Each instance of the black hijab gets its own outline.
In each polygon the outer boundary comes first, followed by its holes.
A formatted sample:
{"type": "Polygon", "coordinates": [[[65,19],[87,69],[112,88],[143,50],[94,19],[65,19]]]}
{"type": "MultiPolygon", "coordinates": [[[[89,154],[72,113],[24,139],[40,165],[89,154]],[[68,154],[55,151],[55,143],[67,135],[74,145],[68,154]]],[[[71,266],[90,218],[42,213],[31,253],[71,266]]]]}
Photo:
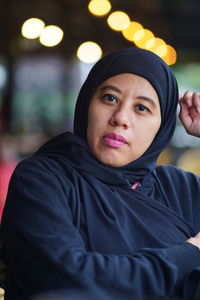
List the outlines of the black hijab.
{"type": "Polygon", "coordinates": [[[159,57],[155,54],[149,51],[134,47],[117,50],[105,56],[97,62],[91,70],[79,93],[75,109],[74,128],[74,134],[82,139],[86,141],[88,117],[88,109],[93,94],[98,86],[104,81],[113,76],[123,73],[132,73],[143,77],[149,81],[157,92],[159,99],[161,111],[161,126],[152,144],[143,155],[136,160],[123,167],[115,168],[102,165],[101,167],[106,171],[127,177],[131,176],[131,181],[140,179],[155,168],[156,161],[159,155],[168,145],[173,135],[176,123],[176,112],[178,100],[178,89],[176,80],[169,66],[159,57]]]}

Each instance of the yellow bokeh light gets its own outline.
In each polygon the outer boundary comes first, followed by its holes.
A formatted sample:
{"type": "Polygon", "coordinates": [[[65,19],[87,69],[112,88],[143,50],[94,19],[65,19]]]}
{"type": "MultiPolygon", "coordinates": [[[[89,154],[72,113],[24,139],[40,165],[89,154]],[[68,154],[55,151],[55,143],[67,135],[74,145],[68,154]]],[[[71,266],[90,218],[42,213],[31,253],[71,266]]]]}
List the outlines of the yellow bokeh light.
{"type": "Polygon", "coordinates": [[[160,38],[157,38],[153,37],[155,38],[150,38],[146,43],[145,45],[146,49],[151,51],[155,53],[156,53],[156,50],[160,47],[164,45],[165,45],[165,44],[164,40],[160,38]]]}
{"type": "Polygon", "coordinates": [[[154,36],[154,35],[150,30],[146,29],[143,29],[135,33],[134,38],[134,42],[138,47],[146,49],[146,43],[150,40],[148,39],[152,39],[154,36]]]}
{"type": "Polygon", "coordinates": [[[130,19],[128,15],[125,13],[121,11],[116,11],[112,13],[111,13],[108,18],[107,21],[109,26],[113,29],[117,31],[120,31],[128,27],[130,23],[130,19]]]}
{"type": "Polygon", "coordinates": [[[165,44],[160,46],[155,50],[155,52],[156,54],[161,57],[165,56],[167,52],[167,45],[165,44]]]}
{"type": "Polygon", "coordinates": [[[50,26],[45,27],[40,36],[40,43],[45,46],[48,47],[52,47],[58,45],[61,41],[63,37],[64,34],[62,28],[61,30],[58,26],[52,25],[48,25],[50,26]]]}
{"type": "Polygon", "coordinates": [[[178,158],[177,165],[178,167],[183,169],[188,172],[192,172],[200,176],[200,169],[199,152],[199,148],[193,149],[192,148],[187,150],[178,158]]]}
{"type": "Polygon", "coordinates": [[[130,41],[133,41],[133,37],[136,32],[142,29],[143,29],[143,27],[140,23],[133,21],[131,22],[130,22],[128,27],[122,30],[122,33],[125,38],[130,41]]]}
{"type": "Polygon", "coordinates": [[[110,11],[111,7],[111,3],[107,0],[94,0],[90,1],[90,2],[88,6],[89,11],[96,16],[103,16],[105,15],[110,11]]]}
{"type": "Polygon", "coordinates": [[[137,31],[133,34],[133,41],[135,42],[141,40],[144,36],[144,29],[141,29],[137,31]]]}
{"type": "Polygon", "coordinates": [[[156,39],[155,37],[152,37],[148,39],[145,44],[146,48],[149,49],[153,47],[155,43],[156,39]]]}
{"type": "Polygon", "coordinates": [[[177,55],[176,51],[172,46],[168,45],[166,45],[167,47],[167,52],[162,58],[168,65],[172,65],[176,63],[177,59],[177,55]]]}
{"type": "Polygon", "coordinates": [[[21,30],[22,36],[29,39],[35,39],[39,37],[41,33],[45,26],[45,23],[41,20],[37,18],[31,18],[27,20],[23,23],[21,30]]]}
{"type": "Polygon", "coordinates": [[[100,46],[94,42],[88,41],[89,42],[84,42],[84,43],[80,45],[77,51],[77,56],[82,62],[89,63],[93,63],[97,61],[102,55],[102,51],[100,46]]]}

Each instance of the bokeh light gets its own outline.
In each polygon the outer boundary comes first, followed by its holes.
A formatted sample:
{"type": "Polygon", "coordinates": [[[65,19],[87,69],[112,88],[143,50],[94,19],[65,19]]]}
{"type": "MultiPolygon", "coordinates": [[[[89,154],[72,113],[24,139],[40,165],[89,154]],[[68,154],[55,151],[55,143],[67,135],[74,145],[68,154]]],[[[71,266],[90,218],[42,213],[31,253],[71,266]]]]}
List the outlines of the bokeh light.
{"type": "Polygon", "coordinates": [[[29,39],[35,39],[39,37],[41,33],[45,26],[45,24],[41,19],[35,18],[31,18],[27,20],[23,23],[21,30],[22,36],[29,39]]]}
{"type": "Polygon", "coordinates": [[[169,65],[172,65],[176,63],[177,59],[177,55],[176,51],[172,46],[168,45],[166,45],[167,47],[167,51],[165,55],[163,57],[162,55],[162,59],[169,65]]]}
{"type": "Polygon", "coordinates": [[[199,154],[199,150],[198,148],[196,149],[189,149],[184,152],[178,159],[177,164],[178,167],[184,169],[185,171],[192,172],[200,176],[200,165],[199,154]]]}
{"type": "Polygon", "coordinates": [[[53,25],[48,25],[50,26],[45,27],[43,31],[42,31],[39,39],[41,44],[47,47],[51,47],[55,46],[59,44],[63,38],[63,36],[64,34],[62,29],[57,26],[53,25]]]}
{"type": "Polygon", "coordinates": [[[120,31],[128,27],[130,23],[130,19],[129,16],[125,13],[121,11],[116,11],[112,13],[111,13],[108,18],[107,20],[108,24],[113,30],[120,31]]]}
{"type": "Polygon", "coordinates": [[[94,42],[88,41],[89,42],[84,42],[84,43],[80,45],[77,51],[77,56],[82,62],[89,63],[93,63],[97,61],[102,55],[102,51],[100,46],[94,42]]]}
{"type": "Polygon", "coordinates": [[[142,29],[143,29],[143,27],[140,23],[133,21],[131,21],[128,26],[127,28],[126,26],[126,28],[122,30],[122,35],[123,33],[124,38],[130,41],[133,41],[133,37],[136,32],[142,29]]]}
{"type": "Polygon", "coordinates": [[[155,50],[155,54],[156,54],[161,57],[165,56],[167,52],[167,46],[168,45],[164,44],[160,46],[155,50]]]}
{"type": "Polygon", "coordinates": [[[147,48],[146,45],[148,41],[154,37],[154,35],[150,30],[146,29],[142,29],[140,30],[135,33],[133,38],[134,42],[138,47],[146,49],[147,48]]]}
{"type": "Polygon", "coordinates": [[[0,65],[0,89],[1,89],[5,86],[7,78],[7,74],[6,69],[3,65],[0,65]]]}
{"type": "Polygon", "coordinates": [[[151,38],[147,41],[145,46],[147,47],[145,48],[153,52],[156,52],[157,49],[162,46],[166,44],[165,43],[163,39],[155,37],[153,37],[151,38]]]}
{"type": "Polygon", "coordinates": [[[133,36],[133,41],[136,42],[140,40],[144,37],[144,29],[139,29],[141,30],[136,31],[133,36]]]}
{"type": "Polygon", "coordinates": [[[89,2],[88,8],[91,13],[96,16],[102,16],[106,15],[110,10],[111,8],[111,3],[107,0],[93,0],[89,2]]]}

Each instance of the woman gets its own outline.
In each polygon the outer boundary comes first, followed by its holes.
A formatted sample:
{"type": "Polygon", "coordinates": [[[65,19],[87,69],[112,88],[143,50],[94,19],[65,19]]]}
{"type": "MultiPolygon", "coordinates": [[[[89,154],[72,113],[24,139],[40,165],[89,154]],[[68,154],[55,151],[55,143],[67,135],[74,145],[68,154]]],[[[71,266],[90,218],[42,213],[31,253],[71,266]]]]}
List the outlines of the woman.
{"type": "MultiPolygon", "coordinates": [[[[65,133],[51,140],[41,147],[37,153],[19,164],[12,177],[3,216],[1,229],[2,249],[2,260],[7,265],[6,292],[6,299],[26,299],[34,295],[49,291],[63,291],[66,299],[70,290],[88,299],[194,299],[200,275],[200,220],[199,216],[200,206],[200,183],[198,177],[171,166],[156,166],[156,161],[162,150],[166,148],[172,137],[175,128],[178,93],[176,81],[170,69],[161,59],[151,52],[135,48],[126,48],[114,52],[105,56],[93,67],[81,89],[77,100],[74,123],[74,134],[65,133]]],[[[200,95],[187,93],[180,100],[181,111],[180,115],[187,132],[200,137],[200,95]]]]}

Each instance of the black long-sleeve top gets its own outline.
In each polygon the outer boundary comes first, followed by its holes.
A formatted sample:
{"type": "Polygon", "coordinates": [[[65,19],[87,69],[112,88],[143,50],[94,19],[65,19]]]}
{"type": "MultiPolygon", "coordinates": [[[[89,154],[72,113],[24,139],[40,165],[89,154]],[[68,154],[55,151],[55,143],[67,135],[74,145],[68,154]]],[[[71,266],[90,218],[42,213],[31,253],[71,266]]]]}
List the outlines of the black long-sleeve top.
{"type": "Polygon", "coordinates": [[[200,231],[200,184],[198,176],[183,171],[171,166],[159,166],[142,180],[136,191],[132,189],[132,184],[116,184],[115,180],[106,175],[102,177],[103,172],[98,173],[90,166],[86,168],[80,145],[72,146],[73,151],[64,151],[70,147],[65,140],[67,133],[57,138],[51,149],[51,141],[35,155],[19,163],[11,179],[1,227],[2,253],[3,260],[7,266],[6,293],[5,300],[26,299],[45,292],[63,292],[65,300],[72,290],[78,299],[80,293],[84,299],[132,299],[136,300],[153,299],[193,299],[196,285],[200,277],[200,249],[185,241],[200,231]]]}

